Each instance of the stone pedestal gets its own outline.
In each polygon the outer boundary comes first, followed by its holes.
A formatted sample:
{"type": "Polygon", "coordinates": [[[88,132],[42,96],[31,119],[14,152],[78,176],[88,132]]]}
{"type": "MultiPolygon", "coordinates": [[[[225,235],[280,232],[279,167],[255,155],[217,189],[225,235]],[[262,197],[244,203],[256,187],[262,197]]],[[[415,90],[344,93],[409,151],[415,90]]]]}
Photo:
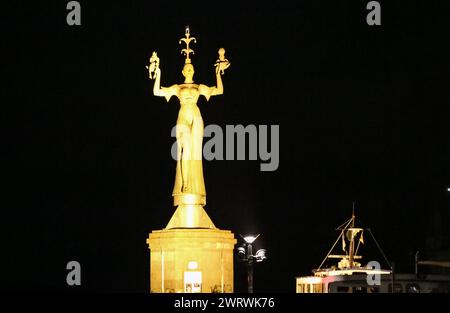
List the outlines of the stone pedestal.
{"type": "Polygon", "coordinates": [[[218,292],[233,293],[233,250],[236,240],[231,232],[227,230],[220,230],[216,228],[167,228],[163,230],[152,231],[147,240],[150,250],[150,284],[150,292],[160,293],[181,292],[200,292],[205,293],[218,292]],[[194,283],[191,281],[194,276],[194,283]]]}

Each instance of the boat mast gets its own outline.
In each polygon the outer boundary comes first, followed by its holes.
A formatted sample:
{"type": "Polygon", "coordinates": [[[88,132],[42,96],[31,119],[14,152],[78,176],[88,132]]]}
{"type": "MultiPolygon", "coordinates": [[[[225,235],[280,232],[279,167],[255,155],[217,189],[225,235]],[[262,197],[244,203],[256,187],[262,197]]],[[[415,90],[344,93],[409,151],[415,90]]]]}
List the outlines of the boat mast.
{"type": "Polygon", "coordinates": [[[355,214],[354,212],[355,202],[353,202],[352,214],[352,218],[350,232],[350,238],[349,257],[349,267],[351,268],[353,267],[354,257],[354,234],[353,229],[355,225],[355,214]]]}

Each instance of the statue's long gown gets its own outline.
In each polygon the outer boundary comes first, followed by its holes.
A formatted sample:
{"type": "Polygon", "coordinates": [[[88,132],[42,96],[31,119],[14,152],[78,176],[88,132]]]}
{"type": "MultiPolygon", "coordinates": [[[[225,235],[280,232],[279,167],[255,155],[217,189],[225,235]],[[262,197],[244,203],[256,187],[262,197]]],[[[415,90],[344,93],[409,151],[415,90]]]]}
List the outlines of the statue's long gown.
{"type": "MultiPolygon", "coordinates": [[[[197,105],[191,105],[181,104],[177,121],[176,132],[178,147],[178,158],[176,168],[175,184],[173,190],[173,195],[187,194],[195,194],[201,196],[205,196],[206,194],[202,166],[202,145],[204,124],[199,109],[197,105]],[[183,181],[182,171],[187,171],[186,181],[183,181]],[[182,146],[186,149],[183,154],[181,150],[182,146]]],[[[198,96],[198,90],[190,88],[189,92],[196,91],[198,96]]]]}

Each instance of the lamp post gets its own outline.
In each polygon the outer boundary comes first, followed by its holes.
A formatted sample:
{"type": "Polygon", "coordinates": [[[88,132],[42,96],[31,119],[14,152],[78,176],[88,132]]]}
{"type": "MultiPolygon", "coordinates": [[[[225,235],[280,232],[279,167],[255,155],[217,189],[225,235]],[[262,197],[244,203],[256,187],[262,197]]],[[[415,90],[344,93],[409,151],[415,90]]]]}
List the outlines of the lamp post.
{"type": "Polygon", "coordinates": [[[253,253],[253,249],[252,245],[255,240],[259,237],[259,233],[258,235],[254,236],[253,235],[241,236],[245,242],[241,247],[238,247],[238,253],[239,261],[247,263],[247,275],[248,293],[253,293],[253,267],[254,261],[258,262],[262,262],[263,260],[267,258],[265,249],[259,249],[254,256],[253,253]]]}

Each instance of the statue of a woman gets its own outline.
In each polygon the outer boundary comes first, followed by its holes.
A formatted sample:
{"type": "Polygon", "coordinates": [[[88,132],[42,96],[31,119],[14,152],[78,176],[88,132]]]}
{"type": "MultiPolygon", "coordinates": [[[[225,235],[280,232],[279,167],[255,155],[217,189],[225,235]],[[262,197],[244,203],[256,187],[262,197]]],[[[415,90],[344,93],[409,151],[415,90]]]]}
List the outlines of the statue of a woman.
{"type": "Polygon", "coordinates": [[[221,76],[230,64],[224,57],[225,50],[223,48],[219,49],[219,58],[216,63],[216,86],[211,87],[201,84],[195,84],[193,80],[194,68],[188,55],[194,51],[189,48],[189,42],[196,39],[189,36],[189,30],[187,27],[186,32],[186,37],[179,41],[186,41],[187,48],[182,50],[187,56],[182,72],[185,83],[168,87],[160,87],[161,73],[159,66],[159,59],[154,51],[150,61],[149,72],[150,78],[155,79],[153,91],[155,96],[163,96],[168,101],[172,96],[176,96],[180,102],[180,108],[176,125],[177,153],[177,159],[175,183],[172,194],[174,198],[174,205],[187,204],[195,204],[206,205],[206,194],[202,168],[202,145],[204,124],[197,103],[200,96],[204,96],[208,101],[211,96],[223,94],[223,86],[221,76]]]}

